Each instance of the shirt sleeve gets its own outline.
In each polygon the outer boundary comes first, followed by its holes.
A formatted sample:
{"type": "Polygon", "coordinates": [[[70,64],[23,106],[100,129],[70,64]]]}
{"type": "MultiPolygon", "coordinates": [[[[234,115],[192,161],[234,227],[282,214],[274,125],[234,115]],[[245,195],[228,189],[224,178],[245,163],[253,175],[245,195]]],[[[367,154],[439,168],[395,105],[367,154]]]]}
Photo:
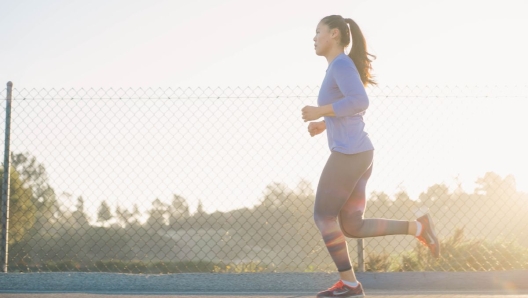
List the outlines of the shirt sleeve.
{"type": "Polygon", "coordinates": [[[340,91],[344,97],[332,104],[335,116],[338,117],[353,116],[366,110],[369,105],[369,100],[359,74],[354,65],[352,65],[346,61],[341,60],[333,65],[333,77],[340,91]]]}

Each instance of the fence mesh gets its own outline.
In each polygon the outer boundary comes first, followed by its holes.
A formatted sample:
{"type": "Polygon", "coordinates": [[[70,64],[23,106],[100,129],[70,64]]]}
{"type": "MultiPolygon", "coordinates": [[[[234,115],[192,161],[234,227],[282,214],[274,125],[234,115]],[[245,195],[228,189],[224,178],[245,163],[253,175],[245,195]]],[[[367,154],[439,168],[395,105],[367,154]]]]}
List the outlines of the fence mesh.
{"type": "MultiPolygon", "coordinates": [[[[332,271],[336,270],[312,218],[314,195],[319,176],[329,154],[325,133],[311,138],[301,117],[301,107],[316,104],[318,87],[109,89],[13,89],[11,137],[11,175],[9,271],[102,271],[144,273],[189,272],[225,272],[332,271]]],[[[428,210],[435,220],[443,252],[440,259],[434,260],[413,236],[392,236],[365,239],[365,268],[369,271],[474,271],[528,269],[528,178],[527,145],[522,134],[528,123],[525,113],[528,94],[528,86],[449,86],[369,87],[370,106],[365,116],[366,128],[375,146],[374,171],[368,185],[366,219],[375,217],[412,220],[428,210]]],[[[357,265],[357,240],[349,239],[351,259],[357,265]]],[[[5,104],[0,120],[5,123],[5,104]]],[[[5,88],[0,95],[5,98],[5,88]]]]}

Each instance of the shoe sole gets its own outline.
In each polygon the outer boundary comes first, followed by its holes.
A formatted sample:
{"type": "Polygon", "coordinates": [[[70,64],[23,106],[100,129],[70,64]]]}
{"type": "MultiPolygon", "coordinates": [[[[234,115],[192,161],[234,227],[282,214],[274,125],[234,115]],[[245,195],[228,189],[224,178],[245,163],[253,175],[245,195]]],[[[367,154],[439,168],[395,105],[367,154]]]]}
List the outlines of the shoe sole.
{"type": "MultiPolygon", "coordinates": [[[[363,298],[366,296],[363,294],[359,295],[349,296],[347,297],[356,298],[363,298]]],[[[335,298],[335,296],[317,296],[320,298],[335,298]]]]}
{"type": "MultiPolygon", "coordinates": [[[[365,294],[363,288],[361,288],[361,294],[360,294],[349,296],[346,297],[355,298],[364,298],[365,296],[365,294]]],[[[320,296],[316,295],[316,297],[321,298],[335,298],[339,296],[320,296]]]]}

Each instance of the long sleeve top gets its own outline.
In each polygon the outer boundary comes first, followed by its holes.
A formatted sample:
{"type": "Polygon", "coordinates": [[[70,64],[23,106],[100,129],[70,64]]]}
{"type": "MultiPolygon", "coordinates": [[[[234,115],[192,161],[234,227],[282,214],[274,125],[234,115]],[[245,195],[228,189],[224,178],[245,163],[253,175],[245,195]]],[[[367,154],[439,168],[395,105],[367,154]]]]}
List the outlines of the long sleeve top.
{"type": "Polygon", "coordinates": [[[328,144],[331,151],[335,151],[346,154],[353,154],[375,149],[368,135],[364,130],[365,124],[363,120],[363,116],[369,105],[369,100],[357,69],[353,61],[346,54],[342,53],[331,62],[328,67],[318,95],[318,105],[321,106],[332,104],[335,115],[334,117],[326,116],[324,117],[326,125],[328,144]]]}

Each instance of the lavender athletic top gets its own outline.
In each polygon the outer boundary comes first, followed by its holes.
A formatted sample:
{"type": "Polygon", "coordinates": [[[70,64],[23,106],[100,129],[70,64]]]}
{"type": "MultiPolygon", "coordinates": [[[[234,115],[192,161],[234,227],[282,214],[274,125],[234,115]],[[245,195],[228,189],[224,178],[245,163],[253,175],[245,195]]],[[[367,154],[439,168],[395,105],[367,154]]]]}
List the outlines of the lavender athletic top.
{"type": "Polygon", "coordinates": [[[332,104],[335,115],[335,117],[324,117],[326,124],[328,142],[330,150],[340,152],[346,154],[353,154],[375,149],[368,135],[364,130],[365,124],[363,120],[363,116],[369,105],[369,100],[354,62],[346,54],[342,53],[333,60],[328,66],[325,77],[322,83],[318,97],[318,106],[332,104]]]}

